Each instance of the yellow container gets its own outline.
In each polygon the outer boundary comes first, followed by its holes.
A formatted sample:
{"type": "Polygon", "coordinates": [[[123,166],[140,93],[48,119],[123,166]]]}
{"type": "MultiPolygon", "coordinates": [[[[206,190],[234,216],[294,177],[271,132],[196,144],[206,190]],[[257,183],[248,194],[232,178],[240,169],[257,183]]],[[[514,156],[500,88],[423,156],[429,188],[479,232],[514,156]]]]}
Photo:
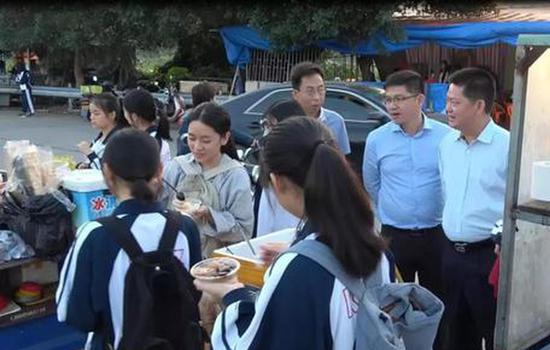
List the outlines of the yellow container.
{"type": "MultiPolygon", "coordinates": [[[[229,257],[237,260],[240,262],[241,266],[237,274],[239,281],[244,284],[260,288],[263,286],[264,279],[264,275],[268,268],[258,257],[253,254],[246,242],[241,242],[229,246],[226,248],[222,248],[215,250],[211,255],[215,257],[229,257]]],[[[286,242],[290,243],[294,238],[295,234],[295,229],[292,228],[279,231],[250,240],[250,242],[257,254],[261,245],[270,242],[286,242]]]]}
{"type": "Polygon", "coordinates": [[[233,255],[223,250],[221,251],[218,250],[213,252],[212,257],[227,257],[232,258],[239,261],[240,265],[240,269],[237,273],[238,278],[241,283],[255,287],[261,288],[263,285],[263,279],[267,266],[257,261],[250,259],[233,255]]]}

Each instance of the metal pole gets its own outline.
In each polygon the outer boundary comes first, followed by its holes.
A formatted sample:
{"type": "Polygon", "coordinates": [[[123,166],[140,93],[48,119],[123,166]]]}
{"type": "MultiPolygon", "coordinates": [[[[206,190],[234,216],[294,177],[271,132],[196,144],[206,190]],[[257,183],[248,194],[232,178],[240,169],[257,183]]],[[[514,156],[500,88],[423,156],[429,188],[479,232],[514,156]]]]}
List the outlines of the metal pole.
{"type": "Polygon", "coordinates": [[[235,71],[231,85],[230,91],[229,92],[229,96],[233,96],[232,95],[235,88],[236,81],[239,73],[239,67],[237,63],[235,71]]]}

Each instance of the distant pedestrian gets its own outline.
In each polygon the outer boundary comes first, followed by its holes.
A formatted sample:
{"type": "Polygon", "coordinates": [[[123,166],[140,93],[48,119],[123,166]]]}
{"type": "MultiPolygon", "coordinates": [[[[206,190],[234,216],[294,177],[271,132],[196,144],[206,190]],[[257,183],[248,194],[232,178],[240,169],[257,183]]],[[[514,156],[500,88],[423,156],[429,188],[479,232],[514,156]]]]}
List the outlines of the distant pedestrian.
{"type": "Polygon", "coordinates": [[[22,112],[20,115],[24,118],[29,117],[35,114],[35,110],[34,105],[32,99],[32,76],[30,71],[24,63],[18,63],[15,73],[15,80],[19,85],[20,92],[21,96],[22,112]]]}

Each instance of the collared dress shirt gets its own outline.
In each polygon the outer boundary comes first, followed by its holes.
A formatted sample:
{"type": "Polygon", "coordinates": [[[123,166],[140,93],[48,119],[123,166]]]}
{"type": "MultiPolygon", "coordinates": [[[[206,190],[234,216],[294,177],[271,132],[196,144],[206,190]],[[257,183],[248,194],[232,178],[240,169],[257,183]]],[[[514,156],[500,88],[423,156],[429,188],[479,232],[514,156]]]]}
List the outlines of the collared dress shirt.
{"type": "Polygon", "coordinates": [[[414,135],[410,135],[404,132],[398,124],[390,122],[371,132],[367,137],[364,155],[363,168],[363,178],[366,189],[375,203],[377,215],[382,224],[404,229],[419,229],[437,226],[441,223],[443,204],[438,164],[438,148],[439,144],[446,134],[451,130],[447,125],[423,116],[423,127],[414,135]]]}
{"type": "Polygon", "coordinates": [[[347,131],[344,120],[342,116],[336,112],[322,107],[319,117],[319,121],[325,124],[331,131],[335,139],[338,146],[342,153],[346,155],[351,153],[350,143],[347,131]]]}
{"type": "Polygon", "coordinates": [[[449,240],[457,242],[477,242],[490,238],[492,229],[496,221],[503,218],[508,162],[509,140],[509,132],[496,124],[491,120],[480,134],[476,140],[468,144],[458,131],[454,130],[445,137],[440,145],[439,154],[439,162],[444,200],[443,221],[443,228],[449,240]]]}

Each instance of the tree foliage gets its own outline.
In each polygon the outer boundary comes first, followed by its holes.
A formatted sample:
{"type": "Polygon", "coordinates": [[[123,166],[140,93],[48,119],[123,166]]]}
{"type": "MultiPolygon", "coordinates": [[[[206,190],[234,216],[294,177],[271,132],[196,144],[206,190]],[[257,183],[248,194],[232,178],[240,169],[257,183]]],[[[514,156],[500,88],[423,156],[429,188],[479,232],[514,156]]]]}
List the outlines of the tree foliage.
{"type": "Polygon", "coordinates": [[[121,85],[131,84],[136,78],[135,64],[137,48],[153,49],[164,46],[175,46],[180,32],[184,26],[189,31],[196,30],[199,19],[187,10],[185,6],[176,4],[162,7],[139,4],[99,4],[87,7],[61,3],[48,5],[10,6],[3,6],[0,12],[0,25],[3,29],[0,33],[0,46],[5,50],[16,51],[29,48],[36,52],[49,63],[55,61],[47,58],[66,55],[68,51],[73,57],[76,81],[81,80],[83,73],[77,71],[91,63],[103,66],[106,75],[115,75],[115,79],[121,85]]]}
{"type": "MultiPolygon", "coordinates": [[[[437,0],[411,0],[376,2],[341,1],[329,2],[306,0],[285,0],[272,5],[256,2],[235,3],[215,1],[206,5],[192,5],[176,2],[165,4],[146,3],[106,2],[84,5],[55,2],[3,5],[0,9],[0,49],[15,51],[29,49],[38,53],[49,74],[67,76],[73,74],[77,84],[82,83],[84,70],[89,67],[95,67],[99,75],[111,79],[121,87],[132,85],[137,78],[136,63],[136,51],[140,49],[152,51],[159,48],[179,46],[171,64],[189,68],[194,76],[224,75],[227,63],[221,39],[216,31],[220,26],[236,24],[249,24],[257,29],[273,43],[274,47],[281,50],[298,45],[305,46],[319,40],[336,39],[353,47],[376,32],[381,31],[392,39],[401,40],[405,34],[393,15],[412,10],[437,17],[454,16],[474,16],[495,9],[495,2],[486,0],[452,2],[437,0]]],[[[164,72],[168,71],[169,65],[163,67],[164,72]]]]}
{"type": "Polygon", "coordinates": [[[351,47],[370,37],[377,32],[381,32],[391,39],[397,41],[404,39],[404,32],[399,21],[395,21],[395,15],[413,11],[420,15],[429,15],[435,18],[475,16],[495,10],[496,2],[485,0],[463,2],[446,2],[435,0],[416,0],[373,2],[368,2],[340,1],[320,4],[319,2],[308,0],[288,0],[283,4],[279,3],[269,6],[261,4],[253,5],[248,11],[244,11],[240,17],[244,22],[259,30],[264,36],[268,38],[276,49],[282,50],[297,45],[306,46],[320,40],[336,39],[347,44],[351,47]]]}

